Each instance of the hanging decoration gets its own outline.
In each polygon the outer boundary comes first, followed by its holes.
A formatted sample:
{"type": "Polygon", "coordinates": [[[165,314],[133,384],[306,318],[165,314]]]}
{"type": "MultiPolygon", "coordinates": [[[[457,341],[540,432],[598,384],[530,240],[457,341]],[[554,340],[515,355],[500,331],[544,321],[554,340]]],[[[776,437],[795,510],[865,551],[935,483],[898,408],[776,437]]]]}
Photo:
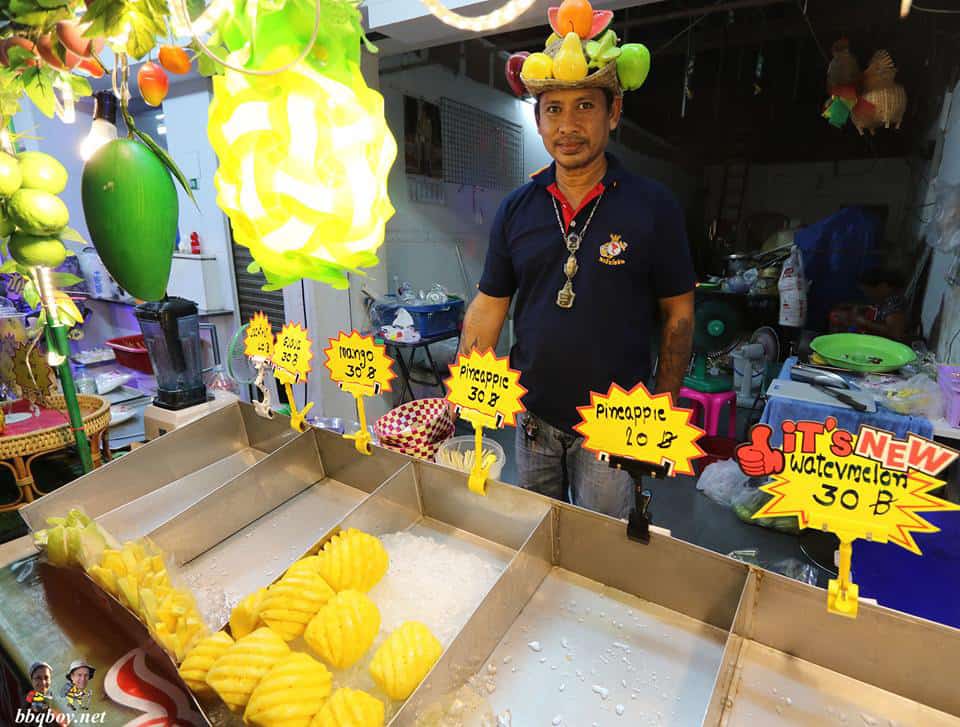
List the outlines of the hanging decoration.
{"type": "Polygon", "coordinates": [[[892,58],[886,50],[880,50],[875,53],[866,69],[861,73],[858,61],[849,48],[849,41],[841,37],[832,47],[833,57],[827,69],[827,87],[830,98],[826,101],[822,115],[834,127],[841,128],[851,121],[862,136],[865,130],[873,134],[877,128],[900,128],[907,105],[907,97],[904,87],[895,81],[897,70],[892,58]]]}
{"type": "Polygon", "coordinates": [[[383,242],[385,225],[394,211],[387,194],[387,178],[398,149],[385,121],[382,95],[368,88],[360,71],[361,26],[356,4],[348,0],[318,0],[322,24],[318,33],[313,22],[313,0],[290,0],[276,12],[261,8],[255,23],[233,15],[221,34],[229,51],[222,74],[214,77],[208,129],[210,141],[221,163],[215,177],[219,204],[230,217],[236,241],[250,249],[254,264],[267,278],[267,289],[277,289],[305,277],[341,288],[347,288],[347,274],[377,264],[376,251],[383,242]],[[317,41],[311,48],[311,26],[317,41]]]}

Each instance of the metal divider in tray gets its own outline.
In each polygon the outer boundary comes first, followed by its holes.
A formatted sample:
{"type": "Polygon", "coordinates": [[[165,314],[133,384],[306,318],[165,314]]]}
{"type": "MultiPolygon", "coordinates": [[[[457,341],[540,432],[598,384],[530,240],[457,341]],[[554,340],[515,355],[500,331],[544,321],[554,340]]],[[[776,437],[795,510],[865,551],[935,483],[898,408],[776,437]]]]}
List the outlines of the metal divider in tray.
{"type": "Polygon", "coordinates": [[[256,416],[251,407],[238,404],[226,407],[151,442],[127,455],[122,456],[21,509],[20,513],[33,531],[46,527],[46,517],[61,516],[73,507],[80,507],[121,541],[140,537],[174,516],[187,505],[205,496],[291,440],[295,435],[283,422],[266,420],[256,416]]]}

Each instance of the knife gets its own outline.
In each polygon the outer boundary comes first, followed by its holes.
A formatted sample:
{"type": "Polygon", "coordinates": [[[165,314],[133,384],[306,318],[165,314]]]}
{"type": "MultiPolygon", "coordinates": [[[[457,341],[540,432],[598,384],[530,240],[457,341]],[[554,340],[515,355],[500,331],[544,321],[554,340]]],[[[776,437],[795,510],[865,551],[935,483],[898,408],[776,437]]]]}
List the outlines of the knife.
{"type": "Polygon", "coordinates": [[[860,412],[867,412],[867,406],[856,399],[845,393],[837,391],[829,387],[819,383],[809,382],[811,386],[827,394],[841,402],[860,412]]]}

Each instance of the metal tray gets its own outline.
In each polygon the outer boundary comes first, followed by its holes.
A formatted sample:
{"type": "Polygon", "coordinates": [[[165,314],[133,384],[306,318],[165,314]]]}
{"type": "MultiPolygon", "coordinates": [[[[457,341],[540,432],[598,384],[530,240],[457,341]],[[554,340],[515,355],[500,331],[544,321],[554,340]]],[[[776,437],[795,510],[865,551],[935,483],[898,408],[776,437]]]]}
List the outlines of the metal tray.
{"type": "MultiPolygon", "coordinates": [[[[498,482],[489,483],[486,498],[468,492],[466,474],[374,447],[373,456],[358,456],[351,443],[329,432],[288,433],[286,420],[260,421],[249,405],[237,403],[171,433],[23,509],[30,525],[43,526],[43,517],[78,506],[129,533],[147,533],[172,556],[203,602],[206,590],[228,592],[218,623],[224,623],[232,600],[276,579],[293,560],[317,550],[340,529],[355,527],[390,540],[396,533],[428,536],[438,544],[476,558],[494,573],[489,586],[472,595],[436,666],[406,702],[388,707],[389,724],[440,727],[482,725],[510,711],[509,725],[795,725],[832,724],[960,725],[960,693],[940,665],[960,664],[960,631],[863,602],[856,621],[827,614],[824,591],[744,564],[653,531],[649,545],[628,541],[625,522],[592,513],[498,482]]],[[[216,705],[203,705],[211,725],[235,724],[237,718],[216,705]]],[[[362,678],[363,662],[358,672],[334,676],[338,685],[362,678]]]]}

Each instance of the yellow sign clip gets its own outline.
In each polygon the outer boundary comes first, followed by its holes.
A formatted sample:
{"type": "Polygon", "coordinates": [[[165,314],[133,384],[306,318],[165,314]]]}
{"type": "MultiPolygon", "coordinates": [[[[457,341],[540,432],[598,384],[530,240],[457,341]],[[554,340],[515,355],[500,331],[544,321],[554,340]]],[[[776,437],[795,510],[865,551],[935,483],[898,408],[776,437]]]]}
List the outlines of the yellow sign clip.
{"type": "Polygon", "coordinates": [[[520,372],[510,368],[508,357],[497,358],[490,349],[482,354],[474,350],[467,356],[461,354],[455,364],[450,365],[451,377],[444,382],[448,389],[447,399],[456,406],[461,417],[473,424],[475,431],[475,452],[474,463],[468,478],[468,488],[477,494],[484,495],[489,472],[494,461],[483,461],[483,428],[500,428],[505,425],[516,426],[516,414],[525,410],[521,400],[527,389],[519,384],[520,372]]]}
{"type": "Polygon", "coordinates": [[[287,323],[277,336],[272,356],[272,361],[275,367],[274,375],[284,386],[291,412],[291,428],[299,432],[306,431],[306,416],[313,406],[311,401],[302,409],[297,409],[292,387],[294,383],[306,382],[311,369],[312,345],[307,330],[296,323],[287,323]]]}
{"type": "Polygon", "coordinates": [[[342,331],[336,339],[329,339],[329,345],[325,350],[326,357],[325,366],[329,370],[331,378],[343,390],[353,395],[356,403],[360,428],[357,433],[344,437],[354,441],[357,452],[367,455],[372,454],[372,438],[368,429],[363,397],[392,391],[391,382],[396,376],[392,369],[393,360],[386,354],[386,345],[376,343],[372,336],[362,336],[356,330],[348,334],[342,331]]]}

